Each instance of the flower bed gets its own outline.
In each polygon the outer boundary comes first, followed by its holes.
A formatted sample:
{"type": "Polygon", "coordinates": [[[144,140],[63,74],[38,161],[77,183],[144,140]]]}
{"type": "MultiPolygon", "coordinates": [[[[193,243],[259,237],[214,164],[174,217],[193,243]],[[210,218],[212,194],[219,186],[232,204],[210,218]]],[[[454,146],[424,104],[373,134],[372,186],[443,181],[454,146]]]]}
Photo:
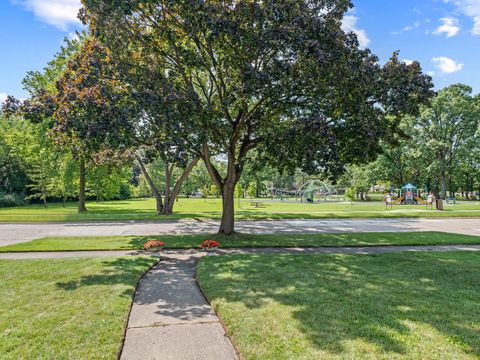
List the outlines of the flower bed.
{"type": "Polygon", "coordinates": [[[165,242],[156,240],[150,240],[144,244],[144,249],[147,251],[149,251],[153,252],[161,250],[165,244],[165,242]]]}
{"type": "Polygon", "coordinates": [[[215,252],[218,248],[220,245],[220,243],[214,240],[204,240],[200,245],[200,246],[204,251],[211,252],[215,252]]]}

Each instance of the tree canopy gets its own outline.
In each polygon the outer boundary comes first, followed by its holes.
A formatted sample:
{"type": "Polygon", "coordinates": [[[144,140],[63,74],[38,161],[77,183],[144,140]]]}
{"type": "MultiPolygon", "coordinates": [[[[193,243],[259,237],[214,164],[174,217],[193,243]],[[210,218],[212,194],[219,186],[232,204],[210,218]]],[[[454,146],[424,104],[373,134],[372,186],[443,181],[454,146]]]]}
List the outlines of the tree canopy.
{"type": "MultiPolygon", "coordinates": [[[[229,234],[234,231],[234,189],[241,176],[251,150],[257,149],[279,167],[299,165],[312,172],[335,167],[337,173],[344,163],[373,158],[379,150],[378,141],[387,137],[403,114],[416,114],[419,105],[428,101],[432,94],[431,77],[422,74],[419,63],[408,65],[399,61],[396,53],[383,68],[371,51],[360,49],[355,34],[342,32],[341,25],[343,16],[351,5],[348,0],[202,1],[194,2],[185,0],[104,2],[99,0],[83,0],[84,7],[80,16],[119,61],[121,69],[134,69],[138,64],[153,64],[162,80],[195,107],[196,116],[189,119],[203,143],[197,154],[202,157],[212,178],[220,189],[223,197],[223,213],[220,232],[229,234]],[[228,161],[226,174],[220,174],[211,159],[219,154],[225,155],[228,161]]],[[[142,86],[147,86],[149,79],[145,78],[142,86]]]]}

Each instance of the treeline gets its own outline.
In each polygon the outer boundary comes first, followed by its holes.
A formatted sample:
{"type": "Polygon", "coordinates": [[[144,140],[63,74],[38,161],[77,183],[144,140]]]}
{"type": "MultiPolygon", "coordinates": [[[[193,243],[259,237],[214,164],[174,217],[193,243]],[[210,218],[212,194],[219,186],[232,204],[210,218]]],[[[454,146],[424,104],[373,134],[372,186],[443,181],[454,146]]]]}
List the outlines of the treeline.
{"type": "Polygon", "coordinates": [[[466,199],[478,199],[480,195],[480,95],[472,95],[472,90],[468,85],[456,84],[439,91],[428,106],[422,106],[419,116],[402,118],[398,130],[391,143],[382,142],[382,151],[377,160],[367,165],[350,167],[342,179],[343,184],[351,189],[360,198],[364,197],[372,185],[382,185],[386,190],[397,189],[409,182],[415,184],[418,188],[444,198],[459,196],[466,199]]]}
{"type": "MultiPolygon", "coordinates": [[[[78,160],[51,139],[50,129],[42,123],[36,124],[19,116],[9,117],[0,114],[0,207],[19,206],[34,202],[41,203],[47,208],[49,203],[56,202],[78,201],[80,166],[78,160]]],[[[121,161],[111,162],[90,163],[86,172],[86,193],[87,199],[99,201],[154,197],[151,185],[144,174],[147,174],[162,197],[165,193],[165,162],[160,158],[155,158],[144,164],[145,168],[143,173],[138,161],[133,157],[126,157],[121,161]]],[[[255,197],[270,196],[269,187],[290,189],[303,183],[313,177],[298,170],[292,175],[279,173],[275,168],[267,165],[258,166],[249,163],[236,187],[236,197],[255,197]]],[[[185,197],[221,197],[220,190],[210,176],[204,164],[200,162],[193,167],[184,181],[180,194],[185,197]]],[[[212,161],[223,175],[226,171],[226,162],[220,159],[212,161]]],[[[171,188],[182,172],[182,169],[174,168],[170,185],[171,188]]]]}
{"type": "MultiPolygon", "coordinates": [[[[34,124],[20,117],[7,117],[0,115],[0,206],[16,206],[31,202],[42,202],[46,208],[50,201],[60,201],[64,203],[68,200],[78,199],[79,179],[79,161],[72,154],[55,145],[49,136],[48,131],[42,124],[34,124]]],[[[92,164],[87,174],[86,179],[87,197],[98,200],[127,199],[133,196],[133,178],[131,165],[126,162],[113,165],[105,163],[92,164]]]]}
{"type": "Polygon", "coordinates": [[[395,142],[401,120],[408,116],[418,117],[420,106],[428,104],[434,94],[431,77],[424,74],[418,62],[405,64],[395,52],[383,66],[370,50],[360,48],[356,35],[341,30],[342,18],[349,9],[349,2],[300,0],[292,2],[141,2],[128,0],[112,3],[98,0],[88,0],[79,15],[90,31],[66,44],[43,72],[30,72],[23,83],[31,96],[23,102],[9,97],[3,107],[2,126],[6,126],[5,146],[8,166],[17,160],[23,165],[8,175],[9,179],[1,182],[3,192],[25,192],[27,196],[38,197],[78,198],[78,212],[87,211],[85,200],[91,195],[101,198],[120,196],[141,175],[156,199],[158,215],[171,213],[175,202],[195,169],[204,168],[222,198],[223,210],[219,233],[231,234],[234,230],[234,214],[235,194],[247,173],[260,173],[268,168],[291,175],[298,169],[307,174],[319,174],[336,180],[350,165],[373,161],[383,149],[382,144],[395,142]],[[18,140],[13,135],[18,128],[25,129],[18,140]],[[154,178],[161,167],[161,182],[154,178]]]}

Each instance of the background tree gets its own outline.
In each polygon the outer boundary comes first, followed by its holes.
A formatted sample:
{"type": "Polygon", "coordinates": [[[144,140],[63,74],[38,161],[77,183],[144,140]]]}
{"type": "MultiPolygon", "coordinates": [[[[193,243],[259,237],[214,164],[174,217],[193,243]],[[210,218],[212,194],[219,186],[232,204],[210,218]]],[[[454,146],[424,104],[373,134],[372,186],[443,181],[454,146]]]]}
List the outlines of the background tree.
{"type": "Polygon", "coordinates": [[[480,124],[480,97],[471,96],[472,90],[468,85],[456,84],[439,91],[433,100],[430,106],[423,109],[415,124],[416,136],[424,154],[431,160],[428,169],[434,180],[436,189],[440,188],[440,194],[445,199],[447,195],[447,180],[451,177],[455,177],[454,169],[459,167],[460,163],[469,157],[472,147],[478,147],[474,140],[480,124]]]}
{"type": "Polygon", "coordinates": [[[27,167],[24,159],[16,149],[17,141],[21,141],[20,134],[24,133],[24,123],[20,118],[6,117],[0,111],[0,206],[12,206],[22,204],[24,199],[27,185],[29,181],[26,171],[27,167]]]}
{"type": "Polygon", "coordinates": [[[187,131],[187,127],[181,125],[184,120],[188,118],[191,110],[184,104],[167,99],[172,95],[153,91],[151,96],[140,95],[136,91],[137,97],[143,100],[136,100],[140,110],[140,115],[135,125],[137,135],[135,139],[137,145],[136,160],[156,200],[157,214],[167,215],[172,213],[175,202],[180,193],[183,184],[187,179],[190,173],[198,162],[198,156],[191,149],[187,138],[192,137],[192,133],[187,131]],[[153,179],[146,164],[151,163],[158,159],[163,166],[163,190],[153,179]],[[175,176],[179,170],[179,176],[175,176]],[[162,200],[162,191],[164,195],[162,200]]]}
{"type": "Polygon", "coordinates": [[[85,34],[78,34],[78,38],[73,40],[66,39],[60,50],[42,71],[29,72],[22,83],[32,97],[23,102],[9,96],[3,107],[5,113],[10,118],[9,123],[16,124],[5,131],[5,138],[10,139],[11,149],[22,159],[21,164],[26,180],[24,191],[29,199],[41,198],[46,206],[47,195],[54,197],[74,195],[70,192],[66,195],[66,190],[71,187],[71,180],[63,170],[71,167],[71,159],[66,151],[52,141],[51,130],[53,123],[51,116],[56,108],[51,94],[55,92],[56,83],[62,75],[65,70],[70,57],[78,51],[84,38],[85,34]]]}
{"type": "Polygon", "coordinates": [[[355,194],[356,198],[363,201],[367,200],[368,193],[371,187],[376,184],[377,180],[375,170],[376,163],[372,163],[368,165],[359,166],[355,165],[348,167],[347,171],[343,174],[340,180],[340,185],[346,189],[349,196],[351,197],[351,193],[355,194]]]}
{"type": "Polygon", "coordinates": [[[111,66],[109,51],[93,38],[89,38],[84,43],[80,51],[74,55],[69,62],[63,75],[57,83],[57,91],[54,95],[55,108],[53,115],[55,122],[54,130],[57,135],[57,141],[70,147],[75,158],[79,163],[79,212],[86,212],[86,164],[92,159],[93,155],[110,148],[125,152],[130,146],[128,134],[131,130],[132,106],[129,102],[128,90],[125,84],[115,78],[111,66]]]}

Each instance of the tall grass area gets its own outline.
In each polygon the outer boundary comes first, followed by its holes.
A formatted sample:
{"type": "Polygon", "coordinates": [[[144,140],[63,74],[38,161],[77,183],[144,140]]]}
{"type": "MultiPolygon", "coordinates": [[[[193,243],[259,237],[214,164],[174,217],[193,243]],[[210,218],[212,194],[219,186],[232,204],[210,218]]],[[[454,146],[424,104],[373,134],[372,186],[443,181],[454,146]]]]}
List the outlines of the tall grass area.
{"type": "MultiPolygon", "coordinates": [[[[69,202],[64,209],[61,203],[50,204],[47,209],[38,204],[19,207],[5,208],[0,208],[0,222],[35,222],[58,221],[93,221],[100,220],[104,221],[125,220],[167,220],[190,219],[219,219],[221,215],[221,200],[217,198],[202,199],[196,198],[180,198],[175,205],[174,214],[169,216],[156,216],[155,211],[155,204],[154,199],[136,199],[119,201],[93,202],[87,202],[88,213],[82,214],[77,214],[77,203],[69,202]]],[[[445,211],[436,211],[421,205],[415,206],[407,206],[399,205],[387,210],[382,202],[364,202],[344,203],[326,202],[309,204],[292,201],[274,201],[267,199],[259,199],[262,203],[257,209],[248,198],[236,202],[236,219],[293,219],[340,218],[399,217],[480,217],[480,202],[474,201],[462,201],[456,204],[445,204],[445,211]]]]}

